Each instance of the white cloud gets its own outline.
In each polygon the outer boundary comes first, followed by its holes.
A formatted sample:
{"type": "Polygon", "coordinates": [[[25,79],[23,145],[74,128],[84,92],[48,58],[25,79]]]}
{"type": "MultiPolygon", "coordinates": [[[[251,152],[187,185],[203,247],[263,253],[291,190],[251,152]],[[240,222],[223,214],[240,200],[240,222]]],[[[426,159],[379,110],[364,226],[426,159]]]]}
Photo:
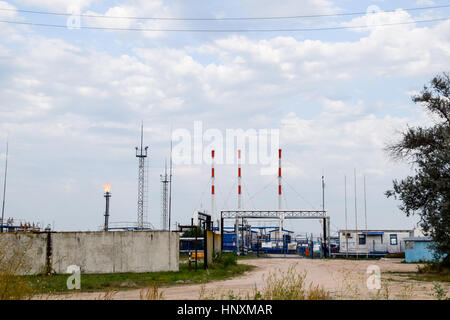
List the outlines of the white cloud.
{"type": "Polygon", "coordinates": [[[435,5],[434,1],[430,0],[417,0],[416,3],[417,6],[431,6],[435,5]]]}
{"type": "MultiPolygon", "coordinates": [[[[31,166],[35,179],[29,183],[38,186],[43,176],[59,176],[55,181],[72,181],[71,190],[77,189],[81,197],[88,198],[83,187],[111,176],[128,186],[134,182],[135,174],[133,147],[138,138],[137,126],[141,118],[146,125],[146,136],[151,147],[152,183],[155,190],[163,159],[167,154],[170,125],[191,129],[193,120],[203,120],[209,128],[244,128],[253,127],[281,128],[283,143],[291,157],[286,159],[286,174],[303,180],[306,193],[314,174],[323,167],[339,175],[348,166],[364,166],[365,172],[385,178],[378,185],[378,191],[390,183],[390,176],[399,175],[387,161],[382,149],[387,139],[406,124],[424,120],[414,112],[397,115],[389,108],[373,111],[377,99],[389,103],[388,88],[371,87],[362,93],[357,91],[359,82],[383,81],[398,78],[400,93],[418,91],[424,80],[446,67],[450,57],[450,22],[443,22],[432,27],[415,25],[373,29],[359,39],[350,41],[300,40],[289,35],[257,40],[246,36],[230,36],[190,47],[170,46],[160,43],[136,42],[133,50],[110,52],[81,45],[78,40],[49,38],[25,31],[26,41],[1,43],[0,56],[7,55],[8,59],[0,59],[0,70],[5,70],[6,77],[1,78],[0,93],[2,97],[0,133],[14,132],[22,154],[32,154],[39,159],[29,160],[22,158],[13,162],[19,168],[31,166]],[[61,170],[39,171],[36,167],[45,166],[50,161],[61,170]],[[403,83],[405,76],[409,79],[407,89],[403,83]],[[131,170],[121,166],[130,161],[131,170]]],[[[197,191],[201,178],[191,179],[199,174],[199,168],[179,167],[178,172],[180,193],[197,191]]],[[[191,205],[190,197],[179,199],[181,212],[191,205]]],[[[152,204],[153,211],[159,210],[159,194],[155,191],[152,204]]],[[[128,203],[135,205],[135,195],[124,189],[128,203]]],[[[167,15],[160,2],[154,2],[155,8],[167,15]]],[[[108,14],[142,14],[139,12],[112,12],[108,14]]]]}
{"type": "MultiPolygon", "coordinates": [[[[165,6],[162,0],[135,0],[106,9],[104,14],[89,10],[84,13],[88,15],[100,16],[96,18],[87,17],[83,18],[83,23],[89,26],[93,26],[105,28],[114,28],[125,29],[129,28],[136,29],[142,29],[155,30],[164,29],[165,23],[159,20],[133,19],[129,19],[125,17],[168,17],[174,16],[170,6],[165,6]],[[124,17],[123,19],[112,18],[110,19],[107,17],[124,17]]],[[[163,31],[142,31],[141,34],[147,38],[159,38],[167,36],[163,31]]]]}
{"type": "Polygon", "coordinates": [[[65,13],[74,10],[80,10],[84,8],[89,7],[93,2],[93,0],[69,0],[71,1],[63,0],[16,0],[15,2],[23,6],[38,8],[43,8],[65,13]]]}

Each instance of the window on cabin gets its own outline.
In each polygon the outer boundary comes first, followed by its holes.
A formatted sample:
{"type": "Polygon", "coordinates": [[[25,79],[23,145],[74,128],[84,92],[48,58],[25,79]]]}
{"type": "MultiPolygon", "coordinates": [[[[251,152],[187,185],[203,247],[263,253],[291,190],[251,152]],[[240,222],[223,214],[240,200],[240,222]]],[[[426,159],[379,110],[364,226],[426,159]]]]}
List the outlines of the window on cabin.
{"type": "Polygon", "coordinates": [[[390,245],[397,245],[398,243],[397,238],[397,234],[391,234],[390,237],[390,245]]]}
{"type": "Polygon", "coordinates": [[[365,245],[366,243],[366,235],[364,234],[360,234],[359,237],[359,245],[365,245]]]}
{"type": "Polygon", "coordinates": [[[413,250],[414,248],[414,241],[406,241],[406,249],[409,250],[413,250]]]}

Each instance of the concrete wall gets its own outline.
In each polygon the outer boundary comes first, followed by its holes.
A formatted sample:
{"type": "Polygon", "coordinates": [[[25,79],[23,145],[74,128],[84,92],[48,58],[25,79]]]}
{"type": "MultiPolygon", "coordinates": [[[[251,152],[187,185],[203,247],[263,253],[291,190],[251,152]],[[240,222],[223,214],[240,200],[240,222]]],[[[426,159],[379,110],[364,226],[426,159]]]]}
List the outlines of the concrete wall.
{"type": "Polygon", "coordinates": [[[4,251],[10,262],[11,255],[14,255],[15,261],[24,264],[21,268],[16,271],[22,274],[36,274],[45,272],[46,268],[47,254],[47,234],[19,233],[0,233],[0,251],[4,251]]]}
{"type": "MultiPolygon", "coordinates": [[[[95,232],[59,232],[51,234],[52,251],[51,256],[51,269],[57,273],[65,273],[69,265],[76,265],[80,267],[82,273],[105,273],[138,272],[173,271],[179,271],[179,236],[177,232],[159,231],[97,231],[95,232]]],[[[32,273],[42,272],[46,266],[47,233],[39,234],[1,234],[2,238],[6,237],[9,241],[24,242],[27,237],[31,237],[34,241],[30,253],[33,265],[32,273]]]]}

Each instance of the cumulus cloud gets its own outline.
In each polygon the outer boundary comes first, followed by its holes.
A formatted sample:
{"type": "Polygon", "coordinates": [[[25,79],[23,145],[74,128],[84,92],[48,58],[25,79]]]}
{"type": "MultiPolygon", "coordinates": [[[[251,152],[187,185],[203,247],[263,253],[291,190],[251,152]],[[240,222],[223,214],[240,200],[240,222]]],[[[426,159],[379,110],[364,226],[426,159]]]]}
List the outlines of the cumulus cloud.
{"type": "Polygon", "coordinates": [[[62,12],[66,12],[74,10],[80,10],[84,8],[89,7],[93,2],[93,0],[73,0],[69,1],[63,0],[16,0],[15,2],[23,6],[38,8],[43,8],[62,12]]]}
{"type": "MultiPolygon", "coordinates": [[[[416,90],[435,73],[442,71],[450,57],[450,22],[446,21],[432,26],[411,25],[372,29],[355,40],[331,41],[284,36],[261,38],[231,35],[189,46],[166,45],[162,42],[135,41],[132,50],[120,46],[115,50],[99,49],[72,39],[51,37],[29,32],[21,32],[26,41],[10,39],[0,42],[0,93],[2,97],[0,130],[2,138],[12,131],[20,155],[35,154],[37,159],[16,158],[15,165],[23,169],[24,175],[17,178],[16,186],[27,181],[25,173],[35,178],[26,183],[36,188],[41,178],[50,179],[49,190],[55,192],[55,186],[66,180],[71,192],[77,192],[94,209],[97,200],[84,192],[84,186],[92,193],[110,175],[123,187],[123,213],[135,204],[134,179],[136,174],[133,147],[139,137],[138,124],[142,118],[146,126],[146,136],[151,147],[152,184],[155,191],[164,157],[168,154],[169,127],[190,129],[194,120],[203,120],[206,127],[219,129],[256,127],[281,128],[282,144],[287,148],[286,172],[291,178],[302,179],[301,191],[307,193],[317,171],[326,168],[340,174],[350,166],[365,166],[365,172],[378,177],[377,193],[381,193],[390,182],[394,167],[387,162],[382,150],[385,141],[408,123],[424,121],[417,111],[405,112],[405,104],[410,103],[403,93],[416,90]],[[395,80],[404,103],[396,108],[389,98],[398,92],[389,87],[395,80]],[[402,84],[406,76],[412,78],[407,85],[402,84]],[[367,88],[360,89],[360,83],[367,83],[367,88]],[[375,79],[389,84],[371,83],[375,79]],[[60,171],[52,170],[52,166],[58,167],[60,171]]],[[[179,167],[180,195],[180,212],[191,206],[196,209],[190,198],[200,185],[199,167],[179,167]],[[189,186],[188,192],[181,186],[189,186]]],[[[104,11],[111,15],[136,15],[143,14],[123,5],[104,11]]],[[[147,14],[170,15],[159,0],[148,4],[147,14]]],[[[152,210],[159,211],[159,193],[153,192],[152,210]]],[[[397,11],[403,20],[412,18],[403,11],[397,11]]],[[[83,218],[88,220],[95,210],[88,209],[83,218]]],[[[12,208],[26,212],[23,203],[12,208]]],[[[45,200],[33,198],[32,203],[41,203],[45,200]]],[[[399,18],[388,15],[386,21],[399,18]]],[[[179,213],[178,220],[186,217],[179,213]]],[[[326,5],[328,1],[315,1],[326,5]]],[[[36,214],[46,214],[44,209],[36,214]]]]}
{"type": "Polygon", "coordinates": [[[128,19],[131,17],[152,17],[161,18],[173,17],[174,14],[171,6],[165,4],[160,0],[153,0],[149,1],[141,0],[134,0],[107,9],[104,13],[100,13],[90,10],[85,12],[86,15],[99,16],[97,17],[84,17],[83,22],[85,25],[105,28],[133,29],[156,30],[154,31],[142,31],[141,34],[147,38],[159,38],[167,36],[163,31],[156,31],[164,28],[166,26],[164,22],[158,20],[148,19],[128,19]]]}

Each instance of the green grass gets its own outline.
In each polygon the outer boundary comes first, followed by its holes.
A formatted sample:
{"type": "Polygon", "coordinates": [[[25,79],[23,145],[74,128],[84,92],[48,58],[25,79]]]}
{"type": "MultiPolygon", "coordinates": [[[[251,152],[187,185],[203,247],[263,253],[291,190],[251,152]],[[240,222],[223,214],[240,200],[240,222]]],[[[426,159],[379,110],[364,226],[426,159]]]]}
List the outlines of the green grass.
{"type": "Polygon", "coordinates": [[[437,273],[433,274],[432,273],[428,274],[417,274],[413,276],[412,276],[409,278],[415,280],[419,281],[423,281],[436,282],[436,281],[441,282],[450,282],[450,274],[441,274],[437,273]]]}
{"type": "MultiPolygon", "coordinates": [[[[204,283],[216,280],[222,280],[240,275],[255,268],[256,267],[243,264],[227,265],[226,267],[221,263],[216,263],[211,265],[209,269],[203,270],[203,264],[199,264],[196,272],[193,267],[190,271],[187,264],[180,264],[179,272],[172,272],[134,273],[94,274],[81,274],[81,291],[86,292],[135,289],[153,286],[163,287],[175,285],[186,284],[204,283]]],[[[44,275],[24,276],[31,284],[37,294],[43,294],[50,293],[55,294],[60,293],[73,292],[72,290],[68,290],[66,286],[68,275],[64,274],[56,275],[44,275]]]]}
{"type": "Polygon", "coordinates": [[[410,280],[433,282],[439,281],[437,282],[450,282],[450,273],[447,269],[446,271],[436,272],[430,272],[422,273],[414,271],[406,272],[390,271],[386,271],[382,273],[388,274],[391,274],[400,276],[405,277],[410,280]]]}

